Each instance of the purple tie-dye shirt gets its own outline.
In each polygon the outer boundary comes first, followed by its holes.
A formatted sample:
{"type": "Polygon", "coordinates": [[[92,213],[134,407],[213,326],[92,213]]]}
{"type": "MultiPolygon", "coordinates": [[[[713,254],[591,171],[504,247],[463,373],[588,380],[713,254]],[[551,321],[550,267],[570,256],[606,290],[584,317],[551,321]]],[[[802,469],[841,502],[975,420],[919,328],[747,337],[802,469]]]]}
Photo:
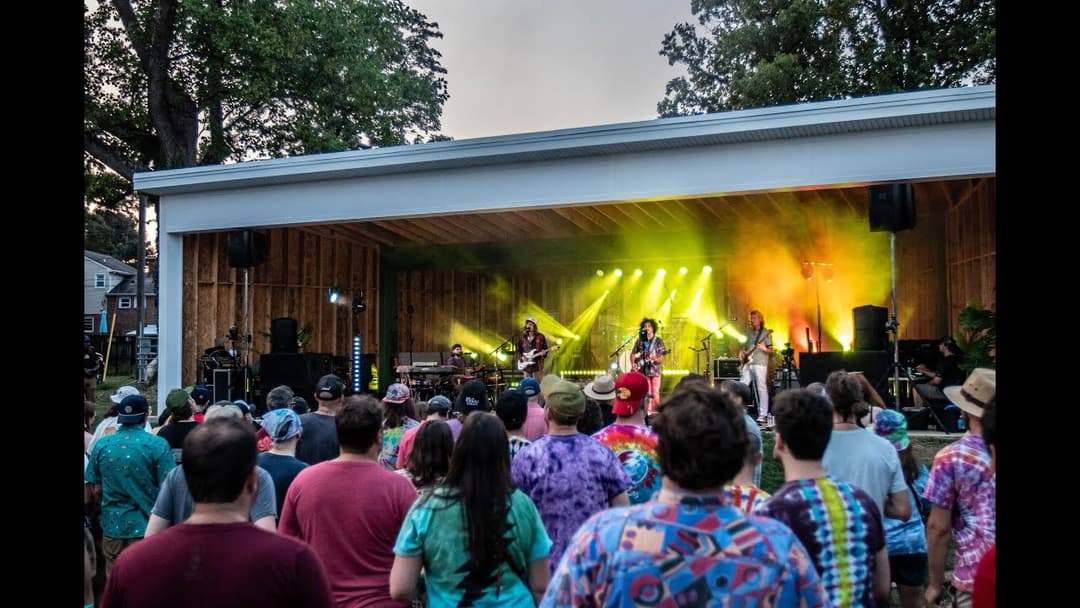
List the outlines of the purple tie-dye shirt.
{"type": "Polygon", "coordinates": [[[953,586],[961,591],[972,592],[976,565],[994,543],[996,532],[995,504],[996,486],[989,454],[982,436],[967,433],[959,440],[941,449],[935,457],[923,496],[936,506],[952,512],[952,527],[956,550],[953,574],[953,586]]]}
{"type": "Polygon", "coordinates": [[[510,468],[514,484],[532,499],[540,514],[547,532],[553,542],[549,566],[553,572],[562,554],[579,526],[594,514],[608,508],[611,500],[629,488],[630,480],[615,454],[607,447],[590,436],[579,433],[571,435],[545,435],[524,448],[515,456],[510,468]]]}

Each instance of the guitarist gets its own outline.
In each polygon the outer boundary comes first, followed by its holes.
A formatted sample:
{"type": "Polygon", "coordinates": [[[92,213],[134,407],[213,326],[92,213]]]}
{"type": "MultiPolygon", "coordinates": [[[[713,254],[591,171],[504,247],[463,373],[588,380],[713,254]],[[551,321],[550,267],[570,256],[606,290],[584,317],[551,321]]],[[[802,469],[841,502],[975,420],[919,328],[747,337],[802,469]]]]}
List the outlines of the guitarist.
{"type": "Polygon", "coordinates": [[[748,334],[745,346],[740,352],[740,360],[744,362],[741,375],[740,382],[748,385],[756,391],[758,406],[758,423],[767,423],[769,411],[768,378],[768,366],[769,358],[773,352],[771,336],[772,332],[764,327],[764,318],[760,310],[753,310],[750,314],[751,329],[748,334]]]}
{"type": "Polygon", "coordinates": [[[639,325],[639,336],[632,349],[632,360],[637,370],[646,376],[649,382],[648,399],[648,413],[655,413],[660,403],[660,392],[662,365],[663,358],[667,351],[663,339],[656,335],[656,321],[650,318],[643,318],[639,325]]]}
{"type": "Polygon", "coordinates": [[[525,320],[523,332],[517,345],[519,361],[525,361],[525,354],[532,352],[537,354],[528,365],[523,368],[523,376],[529,378],[534,378],[539,382],[544,376],[543,365],[549,348],[545,335],[539,332],[535,317],[530,317],[525,320]]]}

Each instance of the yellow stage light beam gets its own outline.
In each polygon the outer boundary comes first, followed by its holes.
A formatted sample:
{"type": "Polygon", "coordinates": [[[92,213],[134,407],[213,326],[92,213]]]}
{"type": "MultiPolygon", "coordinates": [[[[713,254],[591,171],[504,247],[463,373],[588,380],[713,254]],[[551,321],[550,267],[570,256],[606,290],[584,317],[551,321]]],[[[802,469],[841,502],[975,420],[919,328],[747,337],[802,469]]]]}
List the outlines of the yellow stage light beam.
{"type": "Polygon", "coordinates": [[[550,355],[554,367],[562,368],[561,363],[572,361],[574,354],[582,347],[581,336],[590,334],[605,301],[610,294],[610,290],[606,290],[572,321],[569,328],[570,334],[567,339],[557,343],[561,344],[560,348],[550,355]]]}

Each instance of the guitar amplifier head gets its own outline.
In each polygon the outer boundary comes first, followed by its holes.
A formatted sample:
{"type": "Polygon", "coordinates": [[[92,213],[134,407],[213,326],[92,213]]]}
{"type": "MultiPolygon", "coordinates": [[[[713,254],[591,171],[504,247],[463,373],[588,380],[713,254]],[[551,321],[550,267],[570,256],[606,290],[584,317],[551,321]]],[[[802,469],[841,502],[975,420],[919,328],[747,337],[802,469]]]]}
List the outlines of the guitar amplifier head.
{"type": "Polygon", "coordinates": [[[736,378],[741,378],[740,367],[740,361],[736,358],[716,358],[713,363],[713,379],[736,378]]]}

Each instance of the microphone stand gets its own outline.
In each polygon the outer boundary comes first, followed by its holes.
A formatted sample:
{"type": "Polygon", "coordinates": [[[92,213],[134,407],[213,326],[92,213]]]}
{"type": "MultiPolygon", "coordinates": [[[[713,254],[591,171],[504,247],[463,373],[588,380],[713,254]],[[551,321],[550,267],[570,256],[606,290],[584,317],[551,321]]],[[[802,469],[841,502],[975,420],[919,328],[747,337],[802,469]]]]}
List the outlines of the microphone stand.
{"type": "MultiPolygon", "coordinates": [[[[614,352],[609,355],[609,359],[617,359],[619,355],[628,344],[635,339],[636,334],[633,334],[624,341],[614,352]]],[[[631,371],[629,370],[619,370],[620,372],[625,371],[631,371]]]]}
{"type": "Polygon", "coordinates": [[[493,358],[495,366],[495,374],[494,391],[497,396],[498,394],[499,383],[503,378],[502,371],[499,362],[498,352],[506,346],[513,343],[513,338],[507,338],[493,350],[488,355],[493,358]]]}

